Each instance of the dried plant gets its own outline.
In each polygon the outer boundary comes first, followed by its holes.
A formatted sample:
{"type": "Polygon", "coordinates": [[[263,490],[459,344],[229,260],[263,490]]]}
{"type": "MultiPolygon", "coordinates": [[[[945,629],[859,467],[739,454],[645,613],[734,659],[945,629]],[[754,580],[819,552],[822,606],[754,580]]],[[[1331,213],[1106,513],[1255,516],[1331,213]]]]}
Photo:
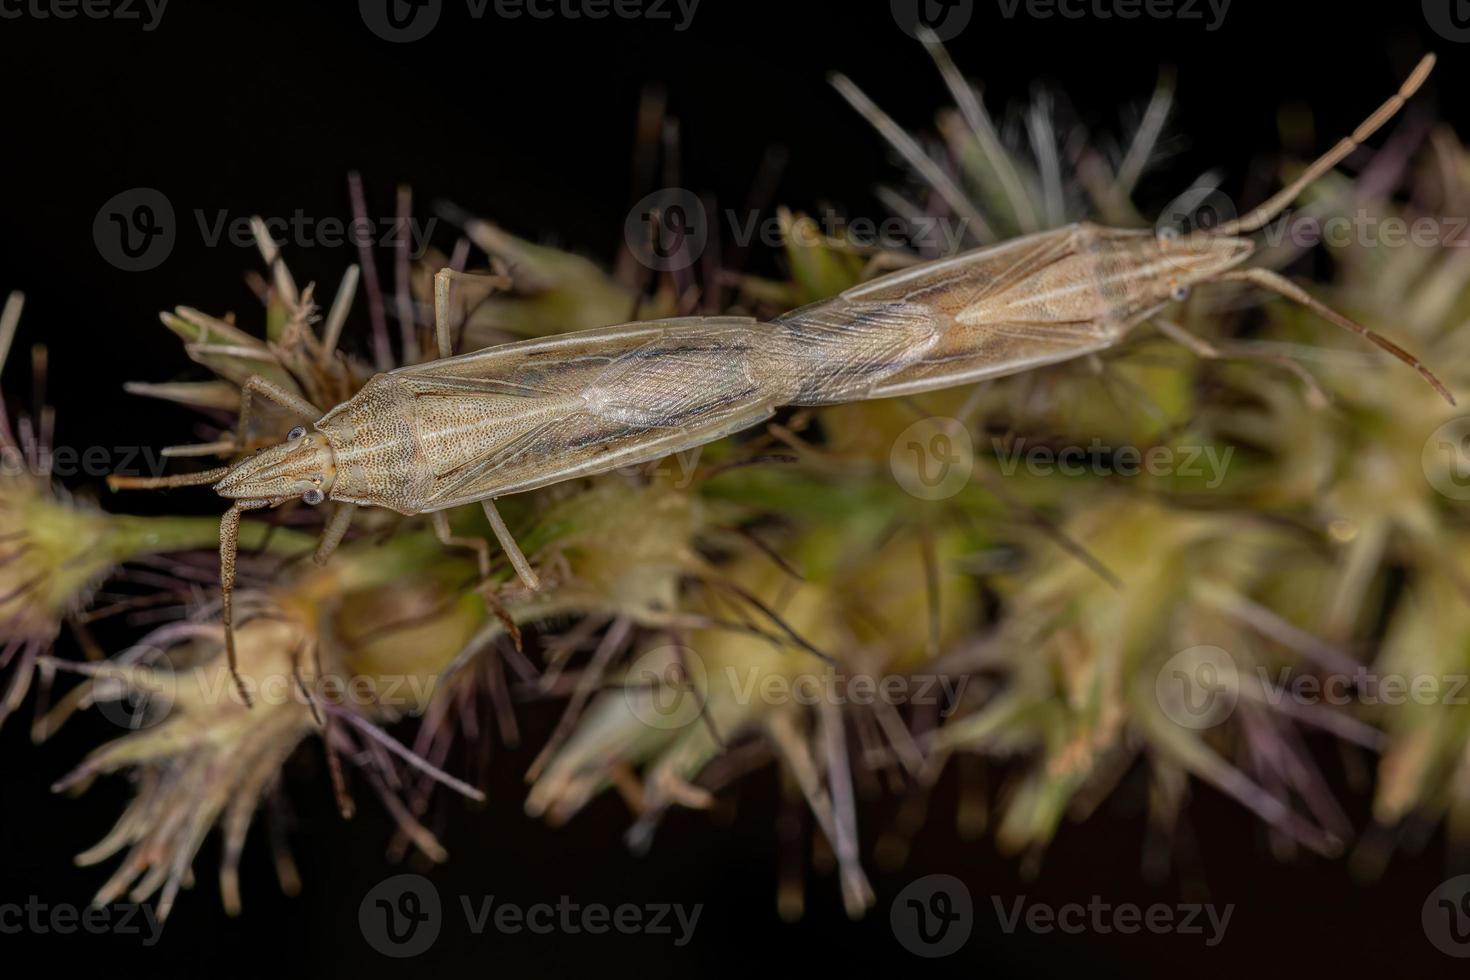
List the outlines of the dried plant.
{"type": "MultiPolygon", "coordinates": [[[[252,817],[290,789],[283,768],[304,742],[323,755],[344,813],[367,786],[398,827],[389,852],[447,856],[425,822],[437,787],[475,798],[481,791],[446,769],[456,739],[493,729],[515,744],[519,700],[560,698],[565,714],[528,772],[527,812],[562,823],[607,789],[629,805],[629,844],[646,850],[670,806],[711,807],[734,779],[776,764],[788,810],[806,807],[815,833],[787,854],[778,895],[784,916],[802,912],[802,852],[833,859],[846,911],[857,916],[873,901],[865,861],[901,862],[940,779],[958,780],[967,829],[993,821],[996,844],[1034,869],[1065,817],[1082,818],[1142,770],[1152,833],[1145,867],[1163,874],[1195,779],[1220,789],[1266,821],[1276,852],[1352,850],[1359,868],[1378,868],[1413,817],[1470,827],[1470,724],[1450,704],[1326,705],[1281,695],[1281,679],[1377,673],[1445,678],[1469,671],[1462,497],[1445,494],[1466,460],[1423,447],[1454,415],[1414,378],[1329,339],[1299,311],[1242,315],[1227,296],[1193,298],[1179,316],[1182,335],[1142,335],[1104,354],[959,391],[784,413],[765,428],[650,467],[569,482],[504,500],[506,518],[544,586],[531,591],[502,560],[482,576],[473,544],[491,531],[476,507],[450,513],[456,548],[440,544],[422,519],[372,514],[320,565],[308,537],[327,516],[290,506],[245,523],[235,619],[244,704],[228,676],[220,603],[200,596],[216,528],[207,518],[131,518],[69,497],[45,469],[50,414],[0,425],[8,469],[0,478],[0,636],[13,675],[2,713],[19,706],[35,674],[76,680],[36,726],[42,736],[81,706],[113,712],[134,730],[94,751],[58,788],[78,791],[103,774],[129,772],[137,795],[112,832],[80,861],[122,860],[96,898],[174,901],[210,828],[222,829],[225,907],[239,910],[238,869],[252,817]],[[1380,754],[1372,830],[1358,841],[1304,732],[1380,754]],[[83,624],[144,609],[169,617],[126,649],[104,657],[83,624]],[[1175,679],[1209,676],[1224,709],[1201,717],[1175,679]],[[904,799],[892,824],[872,827],[861,801],[885,792],[904,799]],[[1213,472],[1138,470],[1139,459],[1208,457],[1213,472]],[[50,652],[63,621],[78,624],[85,660],[50,652]],[[977,758],[1006,772],[998,795],[974,784],[977,758]],[[927,493],[930,465],[959,467],[948,492],[927,493]],[[1077,450],[1081,471],[1027,462],[1077,450]],[[869,681],[902,690],[899,698],[855,696],[869,681]],[[96,591],[107,580],[132,584],[124,594],[96,591]]],[[[207,377],[131,384],[130,390],[188,407],[204,440],[168,455],[233,460],[284,437],[296,420],[268,409],[241,419],[241,384],[255,374],[318,406],[339,404],[379,371],[424,360],[433,346],[434,273],[452,268],[459,349],[625,321],[698,312],[765,315],[839,293],[879,268],[916,260],[823,235],[810,217],[780,209],[783,278],[706,265],[652,275],[623,253],[611,270],[444,206],[463,238],[415,266],[400,249],[387,296],[372,265],[349,268],[325,314],[258,224],[265,275],[250,278],[265,308],[258,323],[181,307],[162,318],[207,377]],[[347,331],[361,282],[368,329],[347,331]]],[[[937,43],[928,44],[954,99],[931,139],[906,135],[846,78],[835,84],[896,149],[918,181],[882,196],[902,216],[958,219],[979,244],[1088,217],[1131,227],[1148,223],[1132,199],[1166,126],[1167,77],[1121,142],[1087,132],[1050,96],[999,124],[937,43]]],[[[1452,247],[1340,248],[1333,299],[1371,327],[1410,335],[1454,389],[1467,390],[1460,325],[1470,307],[1470,264],[1452,247]]],[[[1400,137],[1366,181],[1328,181],[1304,214],[1434,216],[1470,198],[1470,154],[1440,131],[1419,154],[1400,137]]],[[[300,884],[277,832],[275,865],[287,891],[300,884]]],[[[16,300],[0,319],[0,364],[20,316],[16,300]]],[[[644,132],[671,133],[656,99],[644,105],[644,132]]]]}

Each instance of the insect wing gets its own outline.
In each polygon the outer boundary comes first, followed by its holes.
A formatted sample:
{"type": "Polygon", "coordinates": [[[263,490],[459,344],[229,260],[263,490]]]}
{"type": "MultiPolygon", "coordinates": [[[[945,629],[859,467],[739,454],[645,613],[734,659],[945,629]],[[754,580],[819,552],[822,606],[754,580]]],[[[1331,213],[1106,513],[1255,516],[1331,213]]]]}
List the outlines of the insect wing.
{"type": "Polygon", "coordinates": [[[435,510],[641,463],[712,441],[769,417],[781,399],[762,384],[762,358],[770,355],[767,341],[774,328],[748,318],[683,318],[626,325],[507,345],[394,372],[414,393],[427,457],[434,468],[434,482],[423,509],[435,510]]]}
{"type": "MultiPolygon", "coordinates": [[[[915,351],[915,355],[885,377],[874,378],[863,397],[876,398],[918,393],[1010,374],[1105,348],[1111,341],[1106,331],[1093,321],[1017,321],[1004,310],[1009,303],[1032,288],[1033,280],[1044,270],[1086,251],[1098,231],[1088,225],[1074,225],[966,252],[951,259],[896,272],[848,290],[822,307],[826,320],[860,320],[875,306],[927,309],[936,336],[915,351]]],[[[805,309],[781,319],[802,316],[805,309]]]]}

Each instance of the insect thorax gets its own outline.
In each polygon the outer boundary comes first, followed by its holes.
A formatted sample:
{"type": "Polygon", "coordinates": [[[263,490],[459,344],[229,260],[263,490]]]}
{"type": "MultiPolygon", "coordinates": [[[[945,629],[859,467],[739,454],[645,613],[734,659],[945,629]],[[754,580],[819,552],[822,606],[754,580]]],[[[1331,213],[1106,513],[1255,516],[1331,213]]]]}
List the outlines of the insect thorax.
{"type": "Polygon", "coordinates": [[[315,425],[325,436],[336,454],[336,480],[330,491],[332,500],[385,507],[404,514],[419,514],[430,480],[416,436],[414,396],[401,381],[388,375],[379,375],[371,379],[358,394],[329,413],[315,425]]]}

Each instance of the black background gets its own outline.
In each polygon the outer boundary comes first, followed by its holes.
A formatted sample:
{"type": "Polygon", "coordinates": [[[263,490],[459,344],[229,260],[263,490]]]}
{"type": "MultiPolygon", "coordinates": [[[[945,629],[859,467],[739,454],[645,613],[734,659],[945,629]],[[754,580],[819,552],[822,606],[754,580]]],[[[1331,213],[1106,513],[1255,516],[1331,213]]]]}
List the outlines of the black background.
{"type": "MultiPolygon", "coordinates": [[[[684,185],[739,202],[768,144],[792,152],[777,200],[811,210],[831,201],[853,214],[880,215],[870,188],[896,172],[876,137],[828,88],[824,73],[841,68],[907,126],[927,127],[945,92],[922,49],[898,29],[886,2],[774,3],[703,0],[686,32],[665,21],[472,18],[453,0],[428,39],[391,45],[369,33],[353,4],[171,2],[155,32],[123,21],[0,19],[0,289],[23,288],[30,297],[20,343],[48,342],[62,445],[161,445],[189,438],[180,414],[121,394],[122,379],[180,377],[188,363],[154,315],[178,303],[256,313],[240,272],[257,264],[252,250],[203,242],[192,213],[349,216],[344,173],[363,171],[374,216],[392,213],[394,184],[411,182],[421,204],[448,198],[521,234],[610,258],[630,202],[633,113],[645,82],[664,82],[684,138],[684,185]],[[92,241],[92,220],[108,197],[139,185],[161,189],[179,213],[179,241],[166,262],[149,272],[124,273],[105,262],[92,241]]],[[[1236,906],[1224,943],[1207,949],[1199,937],[1002,934],[988,897],[1026,894],[1039,903],[1179,901],[1180,881],[1147,887],[1138,871],[1143,832],[1135,786],[1082,827],[1066,827],[1032,883],[991,842],[957,841],[947,783],[907,869],[872,873],[879,902],[863,922],[845,920],[832,878],[811,877],[806,921],[784,926],[775,915],[774,777],[767,771],[742,785],[734,821],[675,813],[642,860],[624,849],[622,805],[606,797],[560,831],[523,817],[521,776],[533,753],[523,750],[496,757],[487,808],[451,807],[444,835],[452,860],[430,873],[450,914],[437,945],[420,959],[395,963],[369,949],[356,926],[360,898],[395,868],[381,858],[389,823],[371,804],[350,824],[338,819],[313,751],[288,773],[300,826],[292,841],[307,887],[295,900],[278,895],[263,842],[252,835],[244,868],[245,915],[225,918],[214,885],[217,848],[211,839],[196,864],[200,879],[151,950],[129,936],[0,935],[0,962],[133,976],[403,976],[429,969],[509,975],[580,969],[592,976],[747,975],[766,968],[883,973],[920,968],[971,976],[1129,975],[1446,974],[1459,964],[1431,948],[1419,926],[1420,903],[1449,872],[1439,836],[1370,886],[1354,882],[1341,862],[1272,860],[1253,817],[1202,789],[1188,811],[1208,900],[1236,906]],[[539,901],[704,903],[694,943],[678,949],[665,937],[471,935],[456,910],[462,894],[524,904],[539,901]],[[888,926],[888,903],[910,879],[936,871],[960,875],[977,899],[976,929],[964,951],[944,961],[919,961],[900,948],[888,926]]],[[[1434,33],[1416,1],[1361,5],[1234,0],[1219,31],[1199,20],[1002,17],[997,0],[975,0],[973,19],[950,48],[994,109],[1052,81],[1097,128],[1114,128],[1123,105],[1144,100],[1164,63],[1178,69],[1179,93],[1164,176],[1143,189],[1161,204],[1208,167],[1223,167],[1232,194],[1278,146],[1276,112],[1284,104],[1310,105],[1323,148],[1381,101],[1425,49],[1442,56],[1423,103],[1464,131],[1470,48],[1434,33]]],[[[47,786],[116,729],[86,717],[37,750],[13,722],[0,735],[0,902],[80,903],[105,875],[72,867],[69,857],[104,834],[128,796],[123,779],[107,780],[80,801],[52,796],[47,786]]],[[[319,247],[287,252],[298,279],[334,285],[352,251],[319,247]]],[[[531,746],[551,729],[555,713],[533,707],[524,714],[531,746]]],[[[171,505],[213,509],[203,492],[175,496],[171,505]]],[[[14,359],[5,383],[24,391],[23,359],[14,359]]]]}

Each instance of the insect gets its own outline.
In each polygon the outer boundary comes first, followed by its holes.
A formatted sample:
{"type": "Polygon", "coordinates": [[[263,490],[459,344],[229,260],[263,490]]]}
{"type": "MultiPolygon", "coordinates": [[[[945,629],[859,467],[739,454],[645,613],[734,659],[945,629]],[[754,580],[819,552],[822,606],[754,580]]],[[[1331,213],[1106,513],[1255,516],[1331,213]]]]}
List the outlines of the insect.
{"type": "Polygon", "coordinates": [[[1249,236],[1283,212],[1307,186],[1332,168],[1394,115],[1427,78],[1435,59],[1428,55],[1386,103],[1295,180],[1248,214],[1211,230],[1183,235],[1078,224],[1029,235],[899,271],[767,321],[736,317],[691,317],[625,324],[535,339],[451,357],[450,291],[455,273],[443,269],[435,279],[435,315],[440,358],[377,375],[349,400],[326,412],[258,376],[245,383],[239,425],[246,432],[252,397],[266,397],[310,423],[294,429],[286,441],[217,471],[151,480],[114,481],[114,486],[176,486],[209,482],[232,503],[220,523],[222,616],[231,671],[245,693],[235,665],[231,600],[241,513],[299,498],[311,505],[338,502],[316,551],[322,561],[342,539],[357,506],[384,507],[405,515],[428,514],[445,544],[475,546],[488,572],[487,543],[452,537],[445,510],[478,501],[505,552],[526,585],[535,590],[539,580],[495,509],[494,498],[673,454],[758,424],[783,406],[813,406],[918,393],[1002,376],[1104,350],[1146,320],[1199,350],[1212,350],[1158,316],[1203,283],[1241,282],[1271,290],[1362,336],[1413,367],[1452,405],[1453,397],[1429,369],[1397,345],[1327,307],[1274,271],[1240,267],[1256,248],[1249,236]]]}

